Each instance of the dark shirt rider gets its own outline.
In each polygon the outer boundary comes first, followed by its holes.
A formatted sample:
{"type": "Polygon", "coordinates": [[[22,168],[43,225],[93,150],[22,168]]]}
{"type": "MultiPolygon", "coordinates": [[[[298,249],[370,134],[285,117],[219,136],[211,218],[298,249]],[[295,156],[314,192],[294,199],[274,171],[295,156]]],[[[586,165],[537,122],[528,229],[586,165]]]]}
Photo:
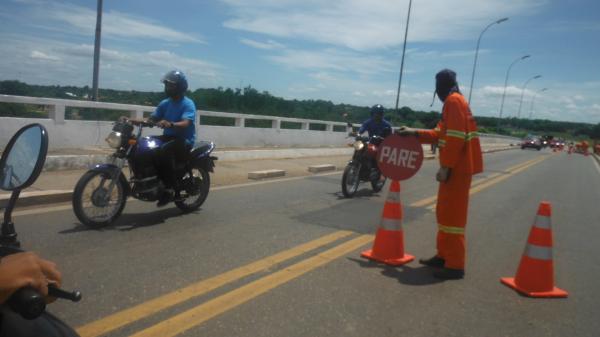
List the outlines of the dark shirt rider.
{"type": "Polygon", "coordinates": [[[369,137],[378,136],[384,138],[391,134],[392,128],[391,124],[383,118],[384,113],[384,109],[382,105],[378,104],[372,107],[370,111],[371,117],[362,124],[358,131],[359,135],[365,133],[363,132],[368,132],[369,137]]]}

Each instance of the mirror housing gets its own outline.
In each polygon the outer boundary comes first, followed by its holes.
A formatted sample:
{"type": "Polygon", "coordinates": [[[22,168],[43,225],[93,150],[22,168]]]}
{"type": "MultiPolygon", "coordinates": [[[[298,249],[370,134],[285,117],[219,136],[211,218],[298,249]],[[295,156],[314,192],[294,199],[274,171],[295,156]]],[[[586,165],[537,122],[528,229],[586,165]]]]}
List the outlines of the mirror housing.
{"type": "Polygon", "coordinates": [[[11,216],[19,196],[21,190],[31,185],[37,178],[41,172],[45,162],[48,146],[48,137],[47,130],[40,124],[29,124],[20,129],[10,140],[4,150],[0,159],[0,188],[12,192],[11,196],[4,212],[4,220],[1,227],[0,236],[0,246],[16,247],[20,246],[11,216]]]}
{"type": "Polygon", "coordinates": [[[10,191],[21,190],[30,186],[38,177],[44,165],[48,147],[48,137],[46,129],[40,124],[29,124],[20,129],[10,140],[4,150],[0,159],[0,189],[10,191]]]}

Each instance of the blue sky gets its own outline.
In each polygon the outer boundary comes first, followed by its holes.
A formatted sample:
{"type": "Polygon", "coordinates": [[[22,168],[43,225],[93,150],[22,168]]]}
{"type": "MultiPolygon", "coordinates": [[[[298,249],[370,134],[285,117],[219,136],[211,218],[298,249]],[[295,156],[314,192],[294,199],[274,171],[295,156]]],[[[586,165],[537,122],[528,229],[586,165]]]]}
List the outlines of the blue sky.
{"type": "MultiPolygon", "coordinates": [[[[299,99],[322,99],[360,105],[382,104],[394,108],[408,5],[408,0],[386,1],[339,0],[335,1],[298,0],[130,1],[104,0],[104,9],[100,82],[100,88],[161,91],[160,77],[174,67],[188,74],[191,89],[203,87],[244,87],[249,85],[277,96],[299,99]]],[[[472,98],[472,110],[477,115],[498,116],[506,72],[512,61],[524,55],[532,56],[515,64],[510,73],[503,116],[517,116],[523,83],[538,73],[542,78],[530,81],[524,93],[521,116],[594,123],[600,123],[600,2],[591,0],[432,0],[424,1],[414,0],[412,9],[400,105],[419,110],[441,109],[439,101],[430,109],[434,74],[443,67],[456,70],[462,91],[468,95],[475,48],[478,36],[485,26],[503,17],[510,17],[508,21],[491,26],[482,39],[472,98]]],[[[0,13],[0,79],[18,79],[28,83],[91,86],[96,5],[96,1],[3,0],[0,13]]]]}

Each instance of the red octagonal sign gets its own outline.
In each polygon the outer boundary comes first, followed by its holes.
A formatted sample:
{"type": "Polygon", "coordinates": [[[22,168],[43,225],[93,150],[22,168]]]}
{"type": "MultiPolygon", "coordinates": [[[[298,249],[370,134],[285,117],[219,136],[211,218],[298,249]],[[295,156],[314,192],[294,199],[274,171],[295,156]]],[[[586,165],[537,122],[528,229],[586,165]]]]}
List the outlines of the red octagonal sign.
{"type": "Polygon", "coordinates": [[[405,180],[410,178],[418,172],[422,164],[424,156],[422,147],[416,137],[408,136],[390,135],[380,144],[377,155],[377,159],[379,167],[383,175],[393,180],[405,180]]]}

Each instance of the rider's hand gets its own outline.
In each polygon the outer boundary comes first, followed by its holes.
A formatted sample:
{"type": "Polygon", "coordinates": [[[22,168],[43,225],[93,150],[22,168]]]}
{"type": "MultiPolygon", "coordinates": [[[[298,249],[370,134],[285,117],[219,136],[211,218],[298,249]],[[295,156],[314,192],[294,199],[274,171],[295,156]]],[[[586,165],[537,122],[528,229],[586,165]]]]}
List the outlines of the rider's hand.
{"type": "Polygon", "coordinates": [[[450,177],[451,169],[446,167],[440,167],[436,175],[436,180],[439,182],[447,182],[447,181],[450,177]]]}
{"type": "Polygon", "coordinates": [[[403,126],[393,132],[397,135],[404,136],[418,136],[418,134],[417,130],[411,128],[405,127],[407,126],[403,126]]]}
{"type": "Polygon", "coordinates": [[[353,131],[351,132],[349,132],[348,136],[352,137],[356,137],[357,136],[357,132],[353,131]]]}
{"type": "Polygon", "coordinates": [[[171,128],[173,127],[173,123],[169,121],[165,120],[160,120],[162,121],[157,122],[157,126],[161,128],[171,128]]]}
{"type": "Polygon", "coordinates": [[[130,119],[130,118],[126,116],[123,116],[119,117],[118,121],[124,123],[128,122],[130,119]]]}
{"type": "Polygon", "coordinates": [[[14,292],[21,288],[29,286],[36,290],[45,297],[47,297],[47,302],[53,301],[53,298],[48,298],[48,283],[52,283],[59,287],[62,279],[61,274],[58,270],[55,263],[41,258],[31,252],[26,252],[9,255],[4,257],[0,260],[0,304],[4,303],[14,292]]]}

